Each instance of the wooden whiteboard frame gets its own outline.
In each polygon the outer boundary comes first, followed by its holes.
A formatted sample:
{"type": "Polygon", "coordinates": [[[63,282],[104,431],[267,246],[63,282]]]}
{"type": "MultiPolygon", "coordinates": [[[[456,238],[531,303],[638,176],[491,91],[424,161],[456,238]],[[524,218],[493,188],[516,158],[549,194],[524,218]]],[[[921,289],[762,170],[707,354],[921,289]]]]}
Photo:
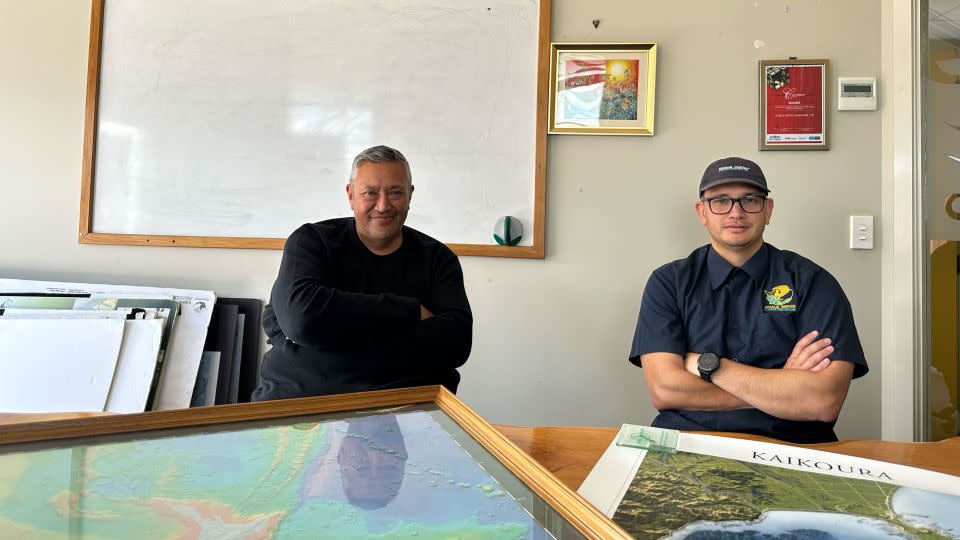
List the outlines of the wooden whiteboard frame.
{"type": "MultiPolygon", "coordinates": [[[[84,129],[79,228],[79,244],[159,246],[166,247],[240,248],[251,249],[283,249],[285,238],[228,237],[100,233],[92,231],[95,181],[94,177],[98,116],[101,50],[103,34],[103,18],[106,0],[92,0],[84,129]]],[[[545,255],[545,194],[546,190],[547,126],[551,8],[552,0],[539,0],[539,14],[536,107],[533,230],[533,244],[529,246],[508,246],[477,244],[447,244],[457,255],[544,259],[545,255]]]]}

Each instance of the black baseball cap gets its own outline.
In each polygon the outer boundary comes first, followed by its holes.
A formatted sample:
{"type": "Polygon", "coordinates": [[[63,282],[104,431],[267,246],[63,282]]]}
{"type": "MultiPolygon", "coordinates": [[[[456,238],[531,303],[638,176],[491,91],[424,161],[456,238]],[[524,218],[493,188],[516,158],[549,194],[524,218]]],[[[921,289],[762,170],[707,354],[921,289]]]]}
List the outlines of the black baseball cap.
{"type": "Polygon", "coordinates": [[[699,187],[699,193],[701,197],[706,189],[719,185],[735,182],[742,182],[760,188],[765,194],[770,192],[763,171],[755,162],[739,157],[728,157],[713,162],[705,169],[699,187]]]}

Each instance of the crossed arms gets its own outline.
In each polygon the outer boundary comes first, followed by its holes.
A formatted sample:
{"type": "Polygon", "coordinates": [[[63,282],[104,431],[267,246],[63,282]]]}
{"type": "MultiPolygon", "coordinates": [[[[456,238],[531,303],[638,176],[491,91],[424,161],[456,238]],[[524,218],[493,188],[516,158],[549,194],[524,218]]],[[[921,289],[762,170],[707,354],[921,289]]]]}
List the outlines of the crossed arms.
{"type": "Polygon", "coordinates": [[[662,352],[649,353],[640,356],[653,405],[659,410],[669,409],[719,411],[746,408],[755,408],[779,418],[791,420],[832,422],[837,418],[848,391],[855,365],[847,361],[828,358],[834,349],[829,338],[818,339],[815,330],[799,340],[782,369],[768,369],[752,367],[722,357],[720,369],[713,373],[712,382],[703,381],[697,369],[698,352],[689,352],[683,357],[677,354],[662,352]]]}
{"type": "Polygon", "coordinates": [[[346,291],[330,286],[330,268],[337,262],[329,260],[327,249],[319,239],[299,229],[287,242],[277,279],[272,290],[271,299],[277,322],[285,337],[301,345],[316,347],[337,348],[350,343],[389,343],[392,358],[384,358],[385,363],[402,359],[424,369],[455,368],[464,364],[469,356],[472,340],[472,316],[464,288],[462,271],[454,254],[438,255],[429,298],[421,299],[389,293],[369,294],[346,291]]]}

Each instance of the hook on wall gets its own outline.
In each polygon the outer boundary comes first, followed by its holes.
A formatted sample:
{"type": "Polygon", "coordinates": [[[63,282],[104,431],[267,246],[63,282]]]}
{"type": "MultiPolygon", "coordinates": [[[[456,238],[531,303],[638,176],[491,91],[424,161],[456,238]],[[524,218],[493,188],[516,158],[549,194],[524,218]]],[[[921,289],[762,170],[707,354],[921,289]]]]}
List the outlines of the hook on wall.
{"type": "Polygon", "coordinates": [[[600,24],[600,19],[593,19],[592,22],[594,28],[598,28],[600,24]]]}

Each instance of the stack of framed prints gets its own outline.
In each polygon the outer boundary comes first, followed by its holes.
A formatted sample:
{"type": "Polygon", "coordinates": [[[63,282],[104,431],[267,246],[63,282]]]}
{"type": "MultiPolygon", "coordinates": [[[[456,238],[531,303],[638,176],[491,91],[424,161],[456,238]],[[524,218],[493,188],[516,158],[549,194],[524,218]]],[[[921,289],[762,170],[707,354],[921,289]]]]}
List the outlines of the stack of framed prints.
{"type": "Polygon", "coordinates": [[[232,403],[247,402],[258,383],[260,336],[261,300],[252,298],[217,298],[213,291],[102,284],[50,282],[0,278],[0,374],[0,411],[14,413],[99,412],[130,413],[232,403]],[[36,392],[37,381],[42,381],[45,392],[36,392]]]}
{"type": "Polygon", "coordinates": [[[123,413],[140,412],[145,408],[162,410],[189,407],[195,385],[216,295],[211,291],[123,285],[40,281],[0,278],[0,373],[0,410],[7,412],[47,412],[105,411],[123,413]]]}
{"type": "Polygon", "coordinates": [[[0,435],[0,537],[123,538],[364,538],[629,538],[625,532],[527,456],[450,393],[438,386],[333,396],[8,426],[0,435]]]}
{"type": "Polygon", "coordinates": [[[259,349],[262,301],[252,298],[221,298],[216,299],[207,333],[190,403],[190,407],[248,402],[257,384],[260,358],[259,349]]]}
{"type": "Polygon", "coordinates": [[[0,381],[0,410],[11,412],[48,412],[103,411],[122,413],[141,412],[156,400],[166,354],[180,306],[171,296],[164,298],[124,298],[101,296],[64,295],[60,296],[5,295],[0,292],[0,369],[5,375],[0,381]],[[38,381],[45,391],[37,392],[38,381]]]}

